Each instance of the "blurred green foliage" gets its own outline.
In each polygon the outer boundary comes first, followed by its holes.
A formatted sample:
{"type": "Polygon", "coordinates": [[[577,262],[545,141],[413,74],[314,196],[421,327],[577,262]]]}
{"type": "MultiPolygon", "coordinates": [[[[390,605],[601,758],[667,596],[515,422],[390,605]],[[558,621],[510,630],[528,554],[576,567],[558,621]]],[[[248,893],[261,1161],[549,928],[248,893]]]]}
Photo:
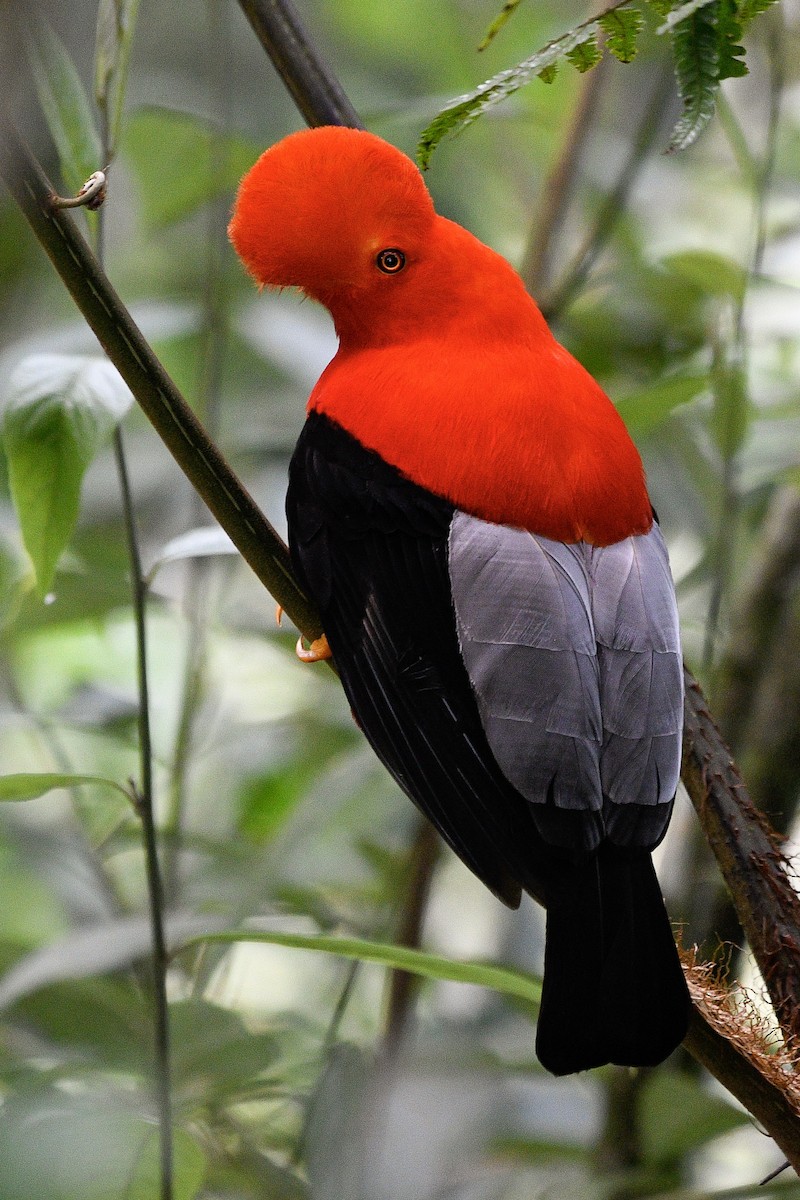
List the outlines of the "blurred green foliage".
{"type": "MultiPolygon", "coordinates": [[[[431,962],[474,960],[462,984],[444,967],[420,989],[415,1030],[391,1064],[382,1055],[384,970],[315,951],[330,936],[391,945],[410,886],[417,818],[364,745],[333,675],[295,662],[292,634],[274,626],[272,601],[221,544],[173,540],[210,522],[135,407],[122,423],[144,568],[149,571],[148,642],[157,806],[171,941],[257,919],[288,944],[197,944],[171,962],[169,977],[177,1197],[342,1200],[512,1200],[540,1196],[712,1195],[727,1187],[747,1188],[778,1163],[777,1151],[752,1129],[744,1112],[679,1056],[629,1095],[629,1146],[613,1133],[621,1094],[612,1071],[564,1082],[547,1079],[534,1062],[530,1004],[504,997],[481,962],[498,959],[535,975],[541,961],[542,917],[532,904],[510,916],[448,856],[437,867],[422,938],[431,962]]],[[[723,85],[724,116],[684,156],[663,157],[680,103],[666,101],[645,129],[650,153],[628,158],[663,66],[663,39],[646,23],[632,66],[604,63],[580,143],[571,117],[594,76],[563,70],[549,87],[535,81],[435,153],[427,178],[439,206],[522,266],[546,233],[548,253],[533,285],[562,339],[614,396],[643,452],[679,589],[687,657],[712,688],[774,498],[797,484],[800,455],[800,123],[797,10],[781,3],[747,29],[750,76],[723,85]],[[603,226],[597,218],[630,160],[632,176],[603,226]],[[541,224],[559,185],[562,203],[548,229],[541,224]],[[562,288],[582,261],[589,263],[570,292],[562,288]],[[568,189],[553,168],[572,164],[568,189]]],[[[119,485],[108,435],[125,414],[115,383],[76,394],[68,366],[99,352],[8,198],[0,197],[0,377],[7,438],[0,505],[0,745],[4,773],[108,778],[118,790],[83,782],[0,808],[0,1003],[0,1195],[6,1200],[141,1200],[158,1194],[145,876],[139,819],[120,788],[139,775],[135,635],[119,485]],[[47,461],[48,433],[16,422],[28,382],[58,355],[67,379],[57,420],[88,431],[57,476],[47,461]],[[25,523],[48,535],[44,551],[25,523]],[[49,495],[50,518],[33,520],[49,495]]],[[[115,124],[125,70],[129,80],[101,236],[108,271],[148,337],[273,522],[281,527],[286,465],[310,386],[335,346],[326,318],[293,296],[257,296],[226,245],[225,224],[235,181],[263,148],[300,122],[236,4],[209,0],[195,9],[165,3],[124,9],[125,53],[117,56],[102,3],[101,65],[115,124]]],[[[498,7],[483,0],[307,0],[302,14],[368,126],[410,152],[443,103],[585,20],[585,4],[526,0],[478,59],[476,48],[498,7]]],[[[71,161],[60,186],[73,191],[94,159],[104,120],[92,103],[96,8],[92,0],[51,7],[47,72],[41,42],[21,71],[15,107],[53,176],[71,161]],[[57,137],[53,148],[36,97],[57,137]]],[[[688,922],[687,939],[710,936],[697,900],[714,890],[715,868],[697,845],[683,797],[664,859],[672,918],[688,922]]],[[[796,620],[796,581],[786,580],[784,622],[796,620]]],[[[8,783],[1,799],[18,799],[41,786],[8,783]]]]}

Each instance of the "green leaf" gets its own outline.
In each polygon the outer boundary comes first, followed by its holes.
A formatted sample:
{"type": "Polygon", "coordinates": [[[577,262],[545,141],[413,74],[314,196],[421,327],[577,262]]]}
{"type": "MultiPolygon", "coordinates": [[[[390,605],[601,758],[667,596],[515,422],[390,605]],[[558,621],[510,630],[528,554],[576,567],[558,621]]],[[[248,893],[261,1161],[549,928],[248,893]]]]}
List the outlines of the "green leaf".
{"type": "MultiPolygon", "coordinates": [[[[173,1200],[194,1200],[201,1190],[206,1171],[206,1160],[203,1148],[185,1131],[179,1128],[173,1131],[173,1200]]],[[[125,1194],[125,1200],[150,1200],[162,1194],[160,1160],[160,1146],[158,1129],[151,1126],[135,1164],[132,1176],[125,1194]]]]}
{"type": "Polygon", "coordinates": [[[183,1089],[194,1103],[227,1093],[231,1094],[242,1085],[267,1071],[280,1052],[275,1034],[256,1032],[248,1028],[240,1015],[225,1008],[197,998],[187,1000],[171,1003],[169,1011],[172,1040],[172,1086],[183,1089]]]}
{"type": "Polygon", "coordinates": [[[748,281],[748,274],[736,261],[713,251],[696,250],[681,252],[666,256],[662,261],[663,265],[685,282],[690,284],[704,295],[731,298],[740,304],[743,300],[748,281]]]}
{"type": "Polygon", "coordinates": [[[667,152],[671,153],[685,149],[692,145],[714,115],[716,95],[719,87],[719,51],[716,22],[717,8],[708,6],[687,17],[675,26],[672,35],[673,56],[684,112],[673,131],[667,152]]]}
{"type": "Polygon", "coordinates": [[[538,1007],[541,995],[541,983],[535,978],[513,969],[480,962],[465,962],[406,947],[360,939],[325,935],[300,935],[245,929],[203,935],[189,939],[181,949],[204,943],[231,944],[242,942],[256,942],[322,952],[360,961],[376,963],[395,969],[401,969],[426,978],[467,983],[483,986],[538,1007]]]}
{"type": "Polygon", "coordinates": [[[11,624],[16,616],[23,596],[33,586],[34,580],[30,562],[17,537],[12,538],[11,534],[0,527],[0,631],[11,624]]]}
{"type": "Polygon", "coordinates": [[[16,999],[13,1009],[13,1020],[22,1020],[61,1052],[82,1055],[113,1069],[134,1073],[146,1072],[149,1064],[150,1038],[146,1012],[142,1010],[141,998],[131,978],[97,978],[67,979],[16,999]]]}
{"type": "Polygon", "coordinates": [[[95,96],[98,106],[106,111],[108,135],[108,149],[112,158],[116,149],[124,103],[128,66],[140,0],[100,0],[97,21],[94,72],[94,84],[95,96]]]}
{"type": "Polygon", "coordinates": [[[739,0],[737,7],[739,20],[744,24],[748,23],[756,16],[764,12],[774,4],[777,0],[739,0]]]}
{"type": "Polygon", "coordinates": [[[81,483],[87,466],[127,411],[133,398],[114,367],[104,358],[38,354],[20,362],[7,384],[3,431],[12,496],[20,522],[24,543],[33,563],[39,595],[44,596],[50,588],[57,562],[73,531],[78,511],[81,483]]]}
{"type": "Polygon", "coordinates": [[[602,53],[598,45],[597,37],[593,36],[576,46],[566,54],[566,59],[581,73],[586,73],[599,63],[602,57],[602,53]]]}
{"type": "Polygon", "coordinates": [[[297,761],[261,778],[253,778],[243,783],[238,824],[243,835],[255,842],[268,843],[284,825],[291,813],[295,811],[305,795],[318,768],[315,762],[307,756],[301,756],[297,761]]]}
{"type": "Polygon", "coordinates": [[[605,44],[611,54],[624,63],[630,63],[635,58],[637,51],[637,39],[643,23],[643,14],[636,8],[622,8],[600,17],[598,23],[605,36],[605,44]]]}
{"type": "Polygon", "coordinates": [[[687,1154],[713,1138],[747,1123],[750,1118],[745,1112],[736,1108],[720,1096],[711,1095],[702,1081],[677,1072],[656,1071],[651,1074],[643,1089],[640,1105],[642,1146],[646,1162],[667,1163],[683,1160],[687,1154]]]}
{"type": "Polygon", "coordinates": [[[551,84],[555,79],[558,73],[558,63],[553,63],[546,67],[538,73],[538,78],[546,84],[551,84]]]}
{"type": "MultiPolygon", "coordinates": [[[[148,917],[140,914],[103,920],[100,924],[82,925],[18,958],[0,977],[0,1009],[15,1005],[38,991],[57,989],[71,981],[122,970],[148,957],[152,950],[152,932],[148,917]]],[[[166,917],[165,930],[169,945],[179,944],[190,937],[207,934],[222,923],[209,917],[203,918],[172,913],[166,917]]],[[[74,1013],[68,1019],[76,1019],[74,1013]]]]}
{"type": "Polygon", "coordinates": [[[478,51],[482,52],[488,47],[503,27],[520,4],[520,0],[506,0],[501,10],[488,27],[481,41],[478,46],[478,51]]]}
{"type": "Polygon", "coordinates": [[[91,174],[103,166],[101,141],[93,117],[91,105],[74,64],[64,44],[46,20],[38,19],[34,26],[34,32],[28,41],[28,53],[39,102],[58,153],[62,175],[69,191],[76,195],[91,174]]]}
{"type": "Polygon", "coordinates": [[[13,801],[24,801],[37,798],[56,788],[71,788],[88,784],[97,785],[114,789],[130,800],[128,792],[119,784],[113,780],[101,776],[63,773],[20,773],[0,776],[0,802],[13,801]]]}
{"type": "Polygon", "coordinates": [[[708,389],[709,381],[707,375],[691,375],[668,378],[617,401],[617,408],[629,430],[635,438],[645,436],[662,424],[676,407],[691,401],[708,389]]]}
{"type": "Polygon", "coordinates": [[[206,123],[191,115],[164,109],[149,108],[137,112],[126,121],[121,150],[130,162],[141,185],[141,196],[145,218],[151,227],[160,228],[187,216],[212,198],[236,187],[241,177],[252,165],[259,153],[258,145],[243,138],[219,133],[206,123]]]}
{"type": "Polygon", "coordinates": [[[445,107],[421,134],[417,149],[417,160],[422,170],[427,168],[435,148],[444,137],[458,134],[485,113],[506,99],[535,77],[539,76],[579,46],[597,37],[599,26],[598,20],[589,20],[549,43],[514,67],[504,70],[483,83],[469,93],[453,101],[445,107]]]}
{"type": "Polygon", "coordinates": [[[720,0],[718,21],[719,63],[719,80],[734,77],[741,77],[748,74],[748,69],[743,59],[746,49],[738,41],[743,35],[741,22],[738,18],[736,0],[720,0]]]}

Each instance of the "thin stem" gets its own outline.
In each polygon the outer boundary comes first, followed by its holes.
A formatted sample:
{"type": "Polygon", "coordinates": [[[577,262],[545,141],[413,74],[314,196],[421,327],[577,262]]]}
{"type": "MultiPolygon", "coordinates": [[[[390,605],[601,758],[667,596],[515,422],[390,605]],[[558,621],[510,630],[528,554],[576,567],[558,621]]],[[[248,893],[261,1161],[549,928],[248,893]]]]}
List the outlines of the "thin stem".
{"type": "Polygon", "coordinates": [[[745,371],[744,357],[745,351],[740,315],[741,307],[733,319],[734,331],[729,345],[717,330],[712,336],[712,377],[715,409],[722,409],[719,422],[725,447],[722,458],[721,492],[713,555],[715,568],[705,627],[702,658],[704,671],[710,672],[714,663],[717,634],[723,599],[728,587],[733,567],[736,531],[740,506],[739,473],[739,457],[735,430],[730,427],[739,420],[738,406],[733,394],[735,383],[734,372],[740,372],[743,380],[745,371]]]}
{"type": "Polygon", "coordinates": [[[633,186],[648,156],[662,123],[665,103],[671,91],[673,75],[670,64],[665,64],[658,78],[628,154],[614,187],[602,202],[593,227],[560,282],[540,304],[543,313],[548,320],[554,320],[562,314],[585,284],[589,273],[623,213],[633,186]]]}
{"type": "Polygon", "coordinates": [[[130,485],[121,432],[118,427],[114,437],[114,450],[121,490],[124,520],[131,569],[134,616],[136,632],[139,709],[138,719],[141,786],[136,792],[136,807],[142,823],[148,891],[152,949],[154,1018],[155,1032],[154,1045],[156,1098],[159,1115],[160,1184],[161,1200],[173,1200],[173,1145],[169,1026],[166,981],[168,962],[164,929],[164,897],[159,866],[154,809],[152,736],[149,713],[149,691],[147,661],[146,586],[143,577],[130,485]]]}
{"type": "MultiPolygon", "coordinates": [[[[220,128],[212,136],[209,176],[210,194],[219,198],[209,204],[203,293],[200,366],[196,409],[211,437],[216,437],[228,325],[228,291],[225,285],[225,231],[229,201],[220,188],[228,165],[228,141],[223,135],[231,126],[230,51],[229,21],[221,0],[208,0],[208,41],[214,105],[220,128]]],[[[164,823],[164,890],[169,903],[176,903],[180,886],[179,873],[189,769],[192,756],[196,718],[204,693],[207,662],[208,623],[210,616],[209,587],[216,574],[216,564],[202,559],[191,559],[186,563],[184,592],[188,624],[186,658],[178,726],[173,753],[167,811],[164,823]]],[[[191,520],[196,524],[206,520],[206,508],[196,490],[191,493],[191,520]]]]}
{"type": "MultiPolygon", "coordinates": [[[[119,483],[131,579],[131,589],[136,639],[140,789],[132,785],[136,810],[142,824],[151,930],[152,968],[151,988],[154,1026],[153,1064],[156,1101],[159,1119],[160,1200],[173,1200],[173,1140],[169,1022],[166,989],[167,958],[164,928],[164,898],[159,865],[154,810],[153,753],[150,717],[147,647],[147,587],[143,574],[131,487],[121,427],[117,426],[114,432],[113,445],[119,483]]],[[[108,105],[103,97],[98,103],[104,159],[110,162],[112,155],[108,105]]],[[[98,262],[102,264],[104,252],[104,212],[98,212],[95,245],[98,262]]]]}
{"type": "MultiPolygon", "coordinates": [[[[442,844],[435,829],[425,818],[418,822],[411,850],[408,880],[394,940],[400,946],[419,947],[435,868],[440,856],[442,844]]],[[[391,971],[383,1047],[384,1056],[390,1059],[397,1051],[408,1022],[418,990],[418,979],[405,971],[395,969],[391,971]]]]}
{"type": "Polygon", "coordinates": [[[584,147],[598,109],[599,94],[608,76],[609,58],[605,57],[582,81],[578,99],[565,140],[555,164],[546,178],[535,222],[519,272],[529,290],[534,297],[545,291],[550,275],[550,265],[557,234],[562,226],[572,195],[584,147]]]}
{"type": "MultiPolygon", "coordinates": [[[[640,1166],[643,1160],[641,1107],[642,1093],[650,1076],[650,1071],[645,1069],[632,1072],[624,1068],[612,1067],[604,1080],[605,1109],[603,1127],[594,1155],[596,1169],[605,1177],[618,1178],[624,1172],[628,1172],[640,1166]]],[[[607,1200],[631,1200],[630,1184],[623,1180],[620,1185],[607,1192],[607,1200]]]]}
{"type": "MultiPolygon", "coordinates": [[[[705,670],[710,671],[713,666],[722,605],[728,590],[734,554],[740,504],[739,483],[739,455],[738,446],[730,453],[726,453],[723,460],[722,489],[715,551],[716,569],[709,604],[704,637],[703,661],[705,670]]],[[[763,159],[756,171],[746,170],[754,183],[753,238],[750,266],[750,279],[760,273],[766,241],[766,210],[775,161],[777,135],[785,77],[781,40],[774,27],[769,56],[770,70],[769,112],[763,159]]],[[[748,343],[745,325],[747,294],[744,288],[734,307],[732,332],[727,354],[734,369],[740,370],[745,381],[748,352],[748,343]]],[[[726,120],[729,127],[738,125],[729,105],[726,110],[726,120]]],[[[731,411],[728,418],[733,421],[738,420],[738,415],[731,411]]]]}
{"type": "MultiPolygon", "coordinates": [[[[323,1039],[320,1055],[323,1069],[336,1044],[339,1030],[354,990],[362,964],[357,960],[352,960],[348,965],[345,978],[323,1039]]],[[[305,1100],[302,1127],[290,1159],[291,1167],[299,1167],[305,1156],[310,1116],[313,1098],[313,1092],[305,1100]]]]}

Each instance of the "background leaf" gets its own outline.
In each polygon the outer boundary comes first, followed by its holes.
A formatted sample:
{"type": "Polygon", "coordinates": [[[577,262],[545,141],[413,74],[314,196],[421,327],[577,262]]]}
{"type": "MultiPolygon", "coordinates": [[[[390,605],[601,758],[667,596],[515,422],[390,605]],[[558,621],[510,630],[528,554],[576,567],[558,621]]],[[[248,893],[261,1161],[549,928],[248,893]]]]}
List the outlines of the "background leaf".
{"type": "Polygon", "coordinates": [[[3,440],[8,461],[11,490],[26,547],[36,572],[37,591],[41,597],[50,589],[57,563],[70,538],[77,518],[81,484],[86,468],[131,405],[133,397],[115,369],[106,359],[42,354],[24,360],[16,367],[5,389],[3,440]]]}
{"type": "Polygon", "coordinates": [[[714,115],[717,91],[719,86],[719,44],[715,9],[707,6],[680,21],[674,28],[672,34],[672,47],[680,94],[683,105],[683,115],[673,130],[668,148],[669,152],[685,150],[694,142],[714,115]]]}
{"type": "Polygon", "coordinates": [[[140,110],[128,118],[120,150],[138,177],[145,220],[156,229],[186,217],[215,196],[234,187],[253,163],[263,147],[240,136],[219,134],[206,122],[191,114],[164,109],[149,108],[140,110]]]}
{"type": "Polygon", "coordinates": [[[28,47],[39,102],[58,153],[63,177],[70,194],[76,194],[91,174],[103,167],[101,142],[86,92],[71,57],[63,43],[46,19],[40,17],[34,24],[28,47]]]}
{"type": "Polygon", "coordinates": [[[273,945],[320,952],[401,969],[427,978],[474,984],[492,989],[537,1006],[541,995],[540,981],[517,971],[487,963],[457,961],[438,955],[407,947],[355,938],[323,935],[302,935],[250,929],[246,930],[212,933],[191,940],[187,945],[203,942],[215,944],[233,944],[241,942],[261,942],[273,945]]]}
{"type": "Polygon", "coordinates": [[[616,406],[632,435],[636,438],[643,437],[653,432],[676,408],[693,400],[709,389],[709,378],[704,374],[669,377],[637,392],[616,400],[616,406]]]}
{"type": "Polygon", "coordinates": [[[369,1064],[364,1053],[353,1045],[341,1044],[332,1049],[324,1068],[311,1104],[306,1130],[306,1138],[309,1179],[314,1200],[369,1200],[366,1190],[366,1138],[369,1127],[369,1064]]]}
{"type": "MultiPolygon", "coordinates": [[[[173,1190],[174,1200],[195,1200],[201,1190],[206,1170],[206,1159],[202,1147],[184,1130],[179,1128],[174,1131],[173,1190]]],[[[150,1127],[137,1157],[129,1185],[125,1194],[125,1200],[151,1200],[159,1194],[161,1185],[158,1131],[150,1127]]]]}
{"type": "Polygon", "coordinates": [[[23,801],[37,798],[54,789],[61,788],[69,788],[89,784],[98,785],[114,789],[121,793],[129,800],[127,791],[114,781],[91,775],[48,773],[50,774],[21,774],[0,776],[0,802],[11,801],[23,801]]]}
{"type": "Polygon", "coordinates": [[[436,147],[444,137],[456,135],[476,120],[479,116],[495,107],[532,79],[553,67],[560,59],[590,40],[596,40],[599,25],[597,21],[589,21],[554,40],[516,66],[500,72],[466,95],[446,106],[420,135],[417,151],[417,159],[421,168],[426,168],[436,147]]]}
{"type": "Polygon", "coordinates": [[[638,36],[643,23],[643,15],[637,7],[619,8],[598,18],[598,23],[605,36],[605,44],[610,53],[622,63],[631,63],[636,56],[638,45],[638,36]]]}
{"type": "Polygon", "coordinates": [[[566,53],[566,59],[581,73],[585,73],[598,64],[602,56],[596,35],[579,44],[566,53]]]}
{"type": "Polygon", "coordinates": [[[229,536],[218,526],[202,526],[188,531],[169,541],[161,550],[147,573],[148,582],[152,582],[159,569],[168,563],[193,559],[226,556],[236,556],[239,552],[229,536]]]}

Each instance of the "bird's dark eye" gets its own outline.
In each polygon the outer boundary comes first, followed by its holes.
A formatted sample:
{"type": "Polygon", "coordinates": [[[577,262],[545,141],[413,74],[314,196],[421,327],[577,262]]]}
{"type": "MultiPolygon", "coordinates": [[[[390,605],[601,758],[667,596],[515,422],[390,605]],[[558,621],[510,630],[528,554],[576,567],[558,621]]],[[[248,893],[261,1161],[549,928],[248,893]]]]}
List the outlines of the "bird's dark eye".
{"type": "Polygon", "coordinates": [[[387,274],[395,274],[402,270],[405,264],[405,255],[399,249],[393,248],[388,248],[379,252],[376,258],[376,264],[379,270],[387,274]]]}

